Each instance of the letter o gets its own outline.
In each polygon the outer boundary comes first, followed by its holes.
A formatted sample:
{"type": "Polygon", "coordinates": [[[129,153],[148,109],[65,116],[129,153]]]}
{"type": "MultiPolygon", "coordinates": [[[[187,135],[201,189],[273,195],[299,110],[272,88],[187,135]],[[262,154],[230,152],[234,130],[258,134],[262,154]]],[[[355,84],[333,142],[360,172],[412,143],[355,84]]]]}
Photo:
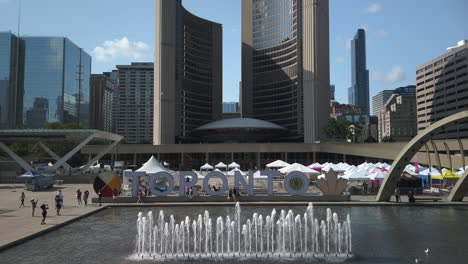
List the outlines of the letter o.
{"type": "Polygon", "coordinates": [[[150,177],[149,187],[151,194],[160,197],[168,196],[173,190],[175,185],[173,177],[167,172],[163,171],[162,171],[155,174],[151,174],[150,177]],[[167,180],[168,186],[166,190],[167,191],[162,192],[158,190],[155,189],[155,181],[159,178],[164,178],[167,180]]]}
{"type": "Polygon", "coordinates": [[[301,172],[297,171],[293,171],[288,174],[285,179],[284,184],[286,191],[291,195],[303,195],[307,194],[307,191],[309,187],[309,180],[305,174],[301,172]]]}
{"type": "Polygon", "coordinates": [[[225,174],[222,173],[217,171],[213,171],[206,175],[203,181],[203,186],[204,190],[208,195],[217,196],[225,196],[228,189],[228,180],[225,174]],[[209,180],[213,177],[217,177],[221,178],[222,182],[222,186],[220,191],[216,192],[211,190],[208,186],[209,180]]]}

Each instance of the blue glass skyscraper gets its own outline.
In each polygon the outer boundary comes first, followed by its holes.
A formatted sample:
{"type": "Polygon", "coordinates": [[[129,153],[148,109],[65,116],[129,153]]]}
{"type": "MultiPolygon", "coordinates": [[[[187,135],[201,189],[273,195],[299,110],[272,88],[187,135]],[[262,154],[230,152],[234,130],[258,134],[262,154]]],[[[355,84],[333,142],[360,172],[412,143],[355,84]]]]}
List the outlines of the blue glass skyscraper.
{"type": "Polygon", "coordinates": [[[369,116],[370,111],[369,88],[369,73],[367,69],[366,62],[366,46],[365,33],[364,29],[358,29],[357,33],[351,42],[351,64],[352,80],[352,84],[348,92],[348,98],[349,104],[364,107],[366,108],[366,112],[369,116]]]}
{"type": "Polygon", "coordinates": [[[15,126],[16,120],[15,111],[17,99],[16,88],[17,60],[18,62],[17,53],[17,43],[18,39],[11,32],[0,32],[0,129],[11,128],[15,126]]]}
{"type": "Polygon", "coordinates": [[[18,126],[29,128],[43,128],[46,124],[55,122],[79,124],[83,126],[89,126],[89,101],[90,91],[91,57],[73,42],[64,37],[20,37],[20,48],[16,47],[15,41],[9,41],[8,39],[17,40],[15,36],[10,33],[1,33],[0,38],[0,80],[4,80],[0,84],[0,94],[6,99],[0,99],[0,106],[2,110],[0,119],[2,124],[4,119],[8,117],[9,125],[3,127],[10,128],[18,126]],[[10,80],[16,71],[16,54],[15,50],[19,50],[19,86],[10,80]],[[9,109],[9,113],[4,115],[4,109],[9,109]],[[19,118],[12,120],[11,114],[19,118]],[[9,85],[9,89],[4,89],[5,85],[9,85]],[[11,77],[6,77],[9,70],[11,77]],[[12,44],[16,48],[9,48],[12,44]]]}

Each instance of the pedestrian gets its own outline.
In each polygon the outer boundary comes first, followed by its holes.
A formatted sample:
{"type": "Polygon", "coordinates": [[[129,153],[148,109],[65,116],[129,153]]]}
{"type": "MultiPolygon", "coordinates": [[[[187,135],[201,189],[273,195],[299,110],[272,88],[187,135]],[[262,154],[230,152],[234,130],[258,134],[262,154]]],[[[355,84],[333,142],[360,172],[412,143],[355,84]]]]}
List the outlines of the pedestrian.
{"type": "Polygon", "coordinates": [[[47,209],[49,209],[48,205],[46,204],[42,204],[40,208],[42,209],[42,213],[43,219],[42,217],[41,225],[45,224],[45,220],[47,215],[47,209]]]}
{"type": "Polygon", "coordinates": [[[395,190],[395,195],[396,203],[399,203],[400,201],[400,189],[397,187],[395,190]]]}
{"type": "Polygon", "coordinates": [[[234,187],[232,192],[233,194],[233,198],[236,203],[237,201],[237,195],[238,191],[236,187],[234,187]]]}
{"type": "Polygon", "coordinates": [[[414,193],[412,190],[408,192],[408,201],[409,203],[413,203],[415,202],[414,193]]]}
{"type": "Polygon", "coordinates": [[[34,199],[32,199],[30,200],[32,209],[32,217],[34,217],[35,209],[37,205],[38,201],[38,199],[36,198],[34,199]]]}
{"type": "Polygon", "coordinates": [[[98,193],[98,198],[99,206],[103,205],[102,204],[102,193],[100,190],[98,193]]]}
{"type": "Polygon", "coordinates": [[[366,181],[364,181],[363,186],[364,195],[365,194],[367,194],[368,190],[368,185],[366,181]]]}
{"type": "Polygon", "coordinates": [[[61,206],[62,208],[64,204],[63,201],[63,197],[64,197],[61,191],[62,190],[59,190],[56,195],[59,196],[59,200],[61,204],[61,206]]]}
{"type": "Polygon", "coordinates": [[[56,195],[55,199],[55,203],[57,214],[57,216],[60,216],[60,211],[62,207],[61,201],[59,195],[56,195]]]}
{"type": "Polygon", "coordinates": [[[113,202],[115,205],[117,198],[117,196],[118,194],[116,189],[114,189],[112,193],[113,202]]]}
{"type": "Polygon", "coordinates": [[[83,200],[84,198],[84,206],[87,206],[87,203],[89,195],[89,191],[87,189],[84,193],[83,200]]]}
{"type": "Polygon", "coordinates": [[[227,200],[230,201],[232,198],[233,194],[233,190],[234,189],[230,188],[229,187],[227,200]]]}
{"type": "Polygon", "coordinates": [[[190,186],[189,193],[189,199],[192,199],[193,195],[193,186],[190,186]]]}
{"type": "Polygon", "coordinates": [[[80,189],[78,189],[76,193],[77,201],[78,201],[78,205],[82,205],[82,193],[80,189]]]}
{"type": "Polygon", "coordinates": [[[141,190],[139,190],[137,194],[138,200],[137,198],[137,203],[142,203],[142,195],[143,195],[141,190]]]}
{"type": "Polygon", "coordinates": [[[20,207],[25,207],[24,202],[24,201],[26,197],[23,191],[20,195],[20,199],[21,203],[19,207],[22,208],[20,207]]]}

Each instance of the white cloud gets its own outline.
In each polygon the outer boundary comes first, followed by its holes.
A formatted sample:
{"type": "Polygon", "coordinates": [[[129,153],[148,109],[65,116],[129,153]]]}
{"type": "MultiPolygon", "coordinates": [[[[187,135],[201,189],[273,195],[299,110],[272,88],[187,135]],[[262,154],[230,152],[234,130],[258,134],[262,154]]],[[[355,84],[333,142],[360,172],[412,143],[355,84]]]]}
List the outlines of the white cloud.
{"type": "Polygon", "coordinates": [[[150,52],[150,48],[146,43],[142,42],[131,42],[126,36],[121,39],[107,40],[100,46],[96,47],[93,51],[93,53],[99,61],[110,61],[122,57],[134,59],[140,59],[149,57],[150,52]]]}
{"type": "Polygon", "coordinates": [[[342,56],[338,57],[337,56],[336,61],[338,63],[343,63],[345,61],[344,57],[340,57],[342,56]]]}
{"type": "Polygon", "coordinates": [[[405,79],[405,75],[403,67],[400,65],[396,65],[392,67],[392,69],[388,72],[371,72],[370,77],[371,81],[384,83],[387,84],[395,84],[405,79]]]}
{"type": "Polygon", "coordinates": [[[366,13],[376,13],[382,10],[382,5],[378,3],[373,3],[366,9],[366,13]]]}

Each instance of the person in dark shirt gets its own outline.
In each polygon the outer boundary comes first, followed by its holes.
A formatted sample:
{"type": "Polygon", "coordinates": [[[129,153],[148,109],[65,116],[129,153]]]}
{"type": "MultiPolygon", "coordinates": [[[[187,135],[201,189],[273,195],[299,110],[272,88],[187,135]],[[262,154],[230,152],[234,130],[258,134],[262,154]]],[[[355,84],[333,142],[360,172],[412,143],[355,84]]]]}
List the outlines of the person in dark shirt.
{"type": "Polygon", "coordinates": [[[48,205],[46,204],[42,204],[40,208],[42,209],[42,213],[43,219],[42,217],[41,225],[45,224],[45,221],[47,214],[48,205]]]}

